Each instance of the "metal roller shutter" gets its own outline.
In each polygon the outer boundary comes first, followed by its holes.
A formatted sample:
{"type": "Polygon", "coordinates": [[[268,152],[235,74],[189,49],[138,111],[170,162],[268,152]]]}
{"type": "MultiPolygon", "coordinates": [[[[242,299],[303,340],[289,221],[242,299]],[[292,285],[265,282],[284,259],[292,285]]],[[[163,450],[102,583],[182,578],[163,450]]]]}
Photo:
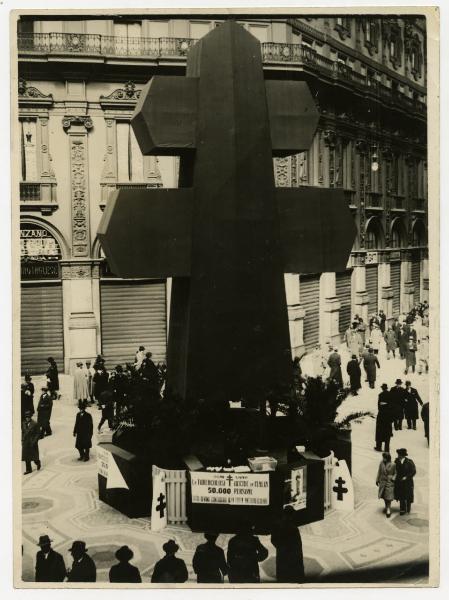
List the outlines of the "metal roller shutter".
{"type": "Polygon", "coordinates": [[[368,311],[369,315],[373,314],[377,314],[378,308],[378,269],[377,265],[366,266],[366,290],[369,294],[369,298],[368,311]]]}
{"type": "Polygon", "coordinates": [[[320,275],[300,275],[300,304],[305,310],[303,337],[306,349],[309,349],[318,343],[319,335],[319,287],[320,275]]]}
{"type": "Polygon", "coordinates": [[[147,351],[151,351],[155,362],[165,360],[166,354],[166,287],[165,282],[157,281],[138,281],[134,282],[124,281],[101,281],[101,317],[102,353],[105,358],[107,367],[133,361],[138,346],[143,345],[147,351]]]}
{"type": "Polygon", "coordinates": [[[392,307],[394,316],[398,316],[400,312],[400,295],[401,287],[400,289],[401,271],[401,262],[395,262],[390,264],[390,284],[392,288],[393,294],[392,307]]]}
{"type": "Polygon", "coordinates": [[[64,353],[63,336],[63,314],[62,287],[61,282],[56,283],[28,284],[22,284],[21,289],[21,371],[33,374],[44,374],[48,366],[47,359],[51,355],[55,360],[60,370],[63,370],[64,353]]]}
{"type": "Polygon", "coordinates": [[[411,267],[411,278],[415,288],[414,295],[414,301],[415,303],[420,301],[420,260],[416,261],[413,261],[411,267]]]}
{"type": "Polygon", "coordinates": [[[351,316],[351,278],[352,270],[346,270],[348,271],[336,274],[336,296],[340,302],[339,325],[339,330],[342,335],[350,326],[351,316]]]}

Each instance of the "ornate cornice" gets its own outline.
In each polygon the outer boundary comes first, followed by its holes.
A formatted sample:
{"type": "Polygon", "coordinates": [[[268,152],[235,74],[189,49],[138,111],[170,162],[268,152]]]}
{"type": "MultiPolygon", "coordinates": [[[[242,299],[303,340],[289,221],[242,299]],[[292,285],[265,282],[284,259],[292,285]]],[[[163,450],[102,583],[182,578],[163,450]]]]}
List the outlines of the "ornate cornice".
{"type": "Polygon", "coordinates": [[[33,86],[29,86],[25,79],[19,77],[18,84],[18,93],[19,105],[22,106],[36,105],[41,106],[49,106],[53,105],[53,96],[50,94],[46,95],[42,93],[39,89],[33,86]]]}
{"type": "Polygon", "coordinates": [[[93,124],[92,120],[90,116],[75,115],[73,116],[65,116],[62,120],[62,124],[63,128],[66,132],[70,129],[72,125],[79,126],[83,126],[88,131],[93,128],[93,124]]]}
{"type": "Polygon", "coordinates": [[[99,102],[103,109],[108,108],[133,108],[140,96],[142,90],[136,88],[136,83],[129,81],[125,83],[123,88],[118,88],[106,96],[100,96],[99,102]]]}

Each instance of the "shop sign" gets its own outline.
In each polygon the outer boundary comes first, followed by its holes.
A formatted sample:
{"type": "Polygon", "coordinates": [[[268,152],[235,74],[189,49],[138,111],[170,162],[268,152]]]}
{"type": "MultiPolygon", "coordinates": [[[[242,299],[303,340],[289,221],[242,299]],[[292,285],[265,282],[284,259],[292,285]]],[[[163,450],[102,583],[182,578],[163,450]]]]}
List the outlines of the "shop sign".
{"type": "Polygon", "coordinates": [[[21,276],[23,280],[38,279],[56,279],[60,278],[59,262],[61,258],[61,250],[57,241],[54,237],[45,227],[30,223],[21,223],[20,228],[21,270],[21,276]]]}
{"type": "Polygon", "coordinates": [[[44,279],[59,279],[59,262],[41,261],[34,260],[32,261],[21,261],[21,280],[44,279]]]}
{"type": "Polygon", "coordinates": [[[222,504],[244,506],[269,506],[269,474],[241,473],[220,473],[190,472],[191,484],[192,503],[209,504],[222,504]]]}
{"type": "Polygon", "coordinates": [[[285,480],[284,497],[284,507],[291,506],[298,511],[306,508],[307,498],[307,467],[306,465],[292,469],[290,473],[290,479],[285,480]]]}
{"type": "Polygon", "coordinates": [[[97,446],[97,456],[98,474],[104,478],[108,479],[109,462],[109,458],[111,457],[111,453],[107,450],[101,446],[97,446]]]}

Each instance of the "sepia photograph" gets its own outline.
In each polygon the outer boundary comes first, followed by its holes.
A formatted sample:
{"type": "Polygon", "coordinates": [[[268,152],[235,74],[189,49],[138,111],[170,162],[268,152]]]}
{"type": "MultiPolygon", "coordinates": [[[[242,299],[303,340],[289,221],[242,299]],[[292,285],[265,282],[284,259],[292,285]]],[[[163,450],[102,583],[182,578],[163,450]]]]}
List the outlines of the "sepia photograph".
{"type": "Polygon", "coordinates": [[[77,9],[15,10],[10,13],[12,170],[13,383],[14,579],[15,588],[137,588],[393,586],[436,587],[439,576],[439,188],[438,86],[439,18],[436,7],[367,7],[264,9],[77,9]]]}

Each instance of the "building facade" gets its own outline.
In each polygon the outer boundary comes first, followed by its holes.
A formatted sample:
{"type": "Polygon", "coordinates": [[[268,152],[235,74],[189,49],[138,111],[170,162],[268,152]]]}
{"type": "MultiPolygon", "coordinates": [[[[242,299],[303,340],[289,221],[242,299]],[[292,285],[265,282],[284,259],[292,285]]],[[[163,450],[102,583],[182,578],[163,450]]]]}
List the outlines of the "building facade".
{"type": "MultiPolygon", "coordinates": [[[[143,85],[154,75],[184,75],[187,49],[221,21],[208,18],[164,18],[147,15],[109,16],[25,16],[18,19],[18,100],[20,165],[21,319],[22,371],[42,372],[50,355],[69,373],[75,362],[103,353],[109,366],[131,360],[138,344],[152,350],[157,361],[165,358],[171,280],[121,280],[111,273],[95,234],[110,193],[119,188],[177,187],[178,158],[142,156],[129,122],[143,85]]],[[[285,274],[292,352],[299,355],[327,339],[337,344],[356,312],[364,318],[382,308],[390,319],[411,307],[415,301],[428,299],[426,43],[425,19],[413,16],[341,16],[239,20],[260,41],[266,79],[307,80],[320,112],[320,121],[311,149],[296,156],[274,160],[276,186],[343,187],[359,231],[346,269],[343,273],[285,274]]]]}

